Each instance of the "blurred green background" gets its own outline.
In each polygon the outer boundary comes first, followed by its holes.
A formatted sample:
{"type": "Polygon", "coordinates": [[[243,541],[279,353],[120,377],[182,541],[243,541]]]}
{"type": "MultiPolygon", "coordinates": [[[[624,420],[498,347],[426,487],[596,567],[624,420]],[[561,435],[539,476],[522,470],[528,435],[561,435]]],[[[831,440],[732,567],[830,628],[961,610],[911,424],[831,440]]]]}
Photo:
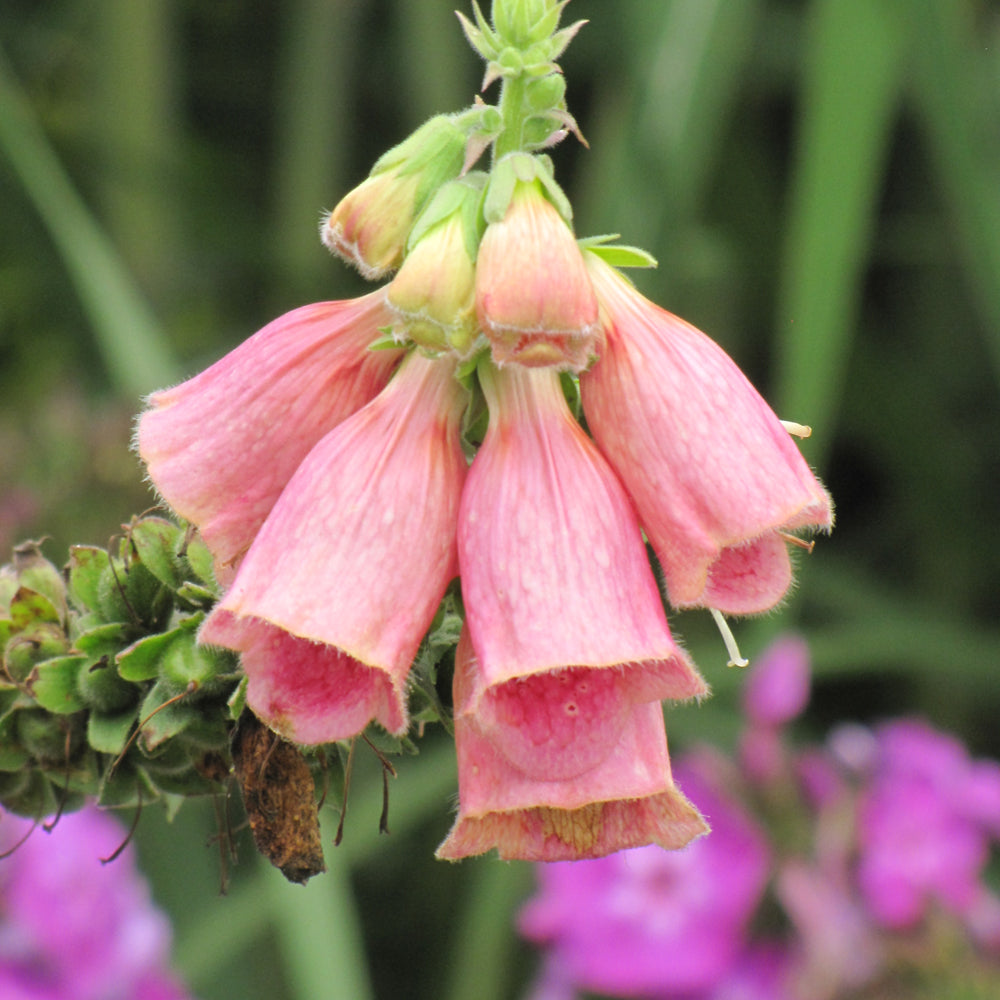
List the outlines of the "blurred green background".
{"type": "MultiPolygon", "coordinates": [[[[814,426],[803,447],[837,500],[838,528],[800,563],[798,590],[782,613],[735,627],[750,655],[782,628],[798,627],[811,639],[818,680],[807,724],[819,735],[836,719],[919,713],[960,734],[978,754],[1000,755],[1000,406],[1000,6],[975,0],[573,0],[565,20],[590,19],[563,59],[570,104],[592,148],[568,141],[553,152],[557,173],[574,202],[578,235],[613,232],[657,255],[659,270],[635,275],[642,292],[711,333],[741,364],[783,417],[814,426]]],[[[47,554],[61,562],[69,543],[102,543],[153,501],[128,443],[142,393],[197,371],[275,316],[301,303],[358,294],[364,282],[328,256],[316,239],[319,214],[362,178],[375,158],[431,114],[469,105],[483,72],[453,18],[454,0],[46,0],[5,0],[0,15],[0,546],[48,534],[47,554]]],[[[176,925],[179,966],[200,998],[510,998],[520,994],[535,962],[513,935],[509,918],[531,883],[528,866],[484,860],[449,867],[430,858],[452,819],[455,771],[447,741],[432,732],[392,785],[391,837],[376,836],[382,782],[374,759],[359,761],[343,847],[330,846],[337,814],[325,812],[329,872],[305,889],[286,885],[239,839],[239,864],[221,864],[218,804],[188,805],[172,824],[151,808],[139,828],[144,865],[176,925]]],[[[672,621],[717,693],[708,704],[668,711],[674,749],[707,739],[727,747],[737,726],[738,681],[706,615],[683,614],[672,621]]]]}

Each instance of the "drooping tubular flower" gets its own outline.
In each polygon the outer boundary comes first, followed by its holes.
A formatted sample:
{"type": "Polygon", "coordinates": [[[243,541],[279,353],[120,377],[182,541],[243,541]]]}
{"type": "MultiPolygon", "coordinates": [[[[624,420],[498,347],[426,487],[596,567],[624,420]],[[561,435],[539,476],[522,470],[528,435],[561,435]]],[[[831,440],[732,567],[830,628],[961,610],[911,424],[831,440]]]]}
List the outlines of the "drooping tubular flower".
{"type": "Polygon", "coordinates": [[[545,193],[557,191],[535,158],[519,153],[495,169],[510,169],[510,196],[505,198],[504,184],[494,181],[486,196],[487,227],[479,248],[476,276],[476,305],[480,326],[491,343],[493,358],[499,365],[512,362],[527,366],[552,366],[579,371],[587,365],[594,352],[598,316],[597,301],[584,264],[583,255],[563,214],[545,193]],[[496,199],[500,204],[491,221],[491,204],[496,199]]]}
{"type": "Polygon", "coordinates": [[[405,679],[420,643],[457,568],[455,528],[466,465],[458,434],[467,393],[455,379],[453,359],[430,360],[411,351],[388,386],[375,399],[321,440],[299,466],[252,544],[233,583],[200,631],[200,641],[240,650],[248,680],[247,704],[275,730],[300,743],[327,742],[354,736],[373,718],[395,734],[406,729],[405,679]]]}
{"type": "Polygon", "coordinates": [[[599,361],[581,377],[581,396],[590,431],[636,503],[639,519],[663,567],[670,602],[676,607],[705,606],[729,613],[751,613],[769,609],[781,599],[792,581],[786,534],[805,527],[829,530],[833,521],[832,501],[808,466],[784,426],[731,359],[706,335],[642,297],[620,273],[589,252],[586,263],[601,305],[603,334],[599,361]]]}
{"type": "Polygon", "coordinates": [[[652,841],[676,848],[704,830],[700,818],[671,785],[660,698],[693,698],[708,688],[672,639],[631,504],[614,474],[569,412],[557,371],[513,365],[499,370],[485,362],[478,371],[490,412],[489,429],[470,470],[459,515],[459,555],[468,628],[457,655],[454,701],[459,762],[459,818],[438,856],[453,859],[497,848],[502,857],[552,860],[601,854],[652,841]]]}
{"type": "Polygon", "coordinates": [[[516,713],[507,714],[500,723],[487,726],[470,707],[475,689],[481,686],[480,665],[466,630],[456,652],[454,695],[456,708],[455,731],[459,773],[460,802],[457,820],[436,856],[452,861],[496,849],[502,859],[549,861],[599,857],[626,848],[655,843],[672,850],[709,831],[703,819],[672,782],[662,710],[659,702],[627,703],[614,680],[593,671],[558,671],[532,678],[516,713]]]}
{"type": "Polygon", "coordinates": [[[489,429],[473,463],[462,497],[458,529],[459,559],[468,626],[479,665],[471,698],[473,711],[489,711],[490,694],[499,686],[565,667],[612,669],[618,685],[636,700],[695,697],[706,693],[705,684],[672,638],[631,503],[608,464],[571,415],[556,370],[511,366],[499,369],[487,363],[479,366],[480,382],[490,410],[489,429]]]}
{"type": "Polygon", "coordinates": [[[219,581],[227,582],[295,470],[319,439],[374,397],[386,384],[403,351],[368,351],[368,346],[392,320],[382,289],[359,299],[303,306],[276,319],[208,369],[180,385],[153,393],[137,427],[137,448],[159,493],[178,514],[198,526],[214,557],[219,581]]]}

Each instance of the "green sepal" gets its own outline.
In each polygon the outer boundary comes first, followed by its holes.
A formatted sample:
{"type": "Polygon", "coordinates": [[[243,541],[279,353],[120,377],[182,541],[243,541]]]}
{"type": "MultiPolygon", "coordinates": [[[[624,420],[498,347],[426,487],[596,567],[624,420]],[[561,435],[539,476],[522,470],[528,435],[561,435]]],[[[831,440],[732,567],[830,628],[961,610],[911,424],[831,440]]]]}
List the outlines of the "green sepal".
{"type": "Polygon", "coordinates": [[[379,337],[368,344],[367,349],[371,351],[392,350],[398,350],[404,345],[405,341],[401,336],[394,331],[393,326],[379,327],[379,337]]]}
{"type": "Polygon", "coordinates": [[[127,759],[120,762],[114,767],[106,770],[99,784],[97,796],[97,805],[102,808],[136,808],[157,799],[158,795],[157,788],[143,770],[127,759]]]}
{"type": "Polygon", "coordinates": [[[81,745],[85,728],[82,712],[69,715],[58,715],[43,708],[25,708],[14,713],[15,727],[14,734],[16,742],[20,743],[42,766],[65,767],[68,760],[72,760],[81,745]]]}
{"type": "Polygon", "coordinates": [[[92,627],[77,634],[73,641],[73,647],[76,652],[88,654],[91,658],[99,658],[103,656],[114,657],[120,652],[129,639],[129,626],[124,623],[116,622],[92,627]]]}
{"type": "Polygon", "coordinates": [[[476,24],[474,25],[465,15],[458,11],[455,12],[460,22],[462,28],[470,44],[481,57],[488,61],[493,59],[501,48],[501,42],[499,38],[483,15],[476,0],[473,0],[472,6],[476,24]]]}
{"type": "Polygon", "coordinates": [[[186,581],[177,588],[176,595],[177,599],[193,608],[208,609],[213,606],[218,598],[217,591],[190,581],[186,581]]]}
{"type": "Polygon", "coordinates": [[[11,712],[20,707],[27,707],[30,703],[30,698],[17,686],[0,681],[0,745],[2,745],[5,738],[3,728],[9,718],[11,712]]]}
{"type": "Polygon", "coordinates": [[[69,715],[80,711],[87,706],[78,693],[78,676],[81,669],[90,662],[88,657],[81,655],[67,655],[50,659],[37,664],[34,678],[31,683],[31,690],[35,699],[41,707],[56,715],[69,715]]]}
{"type": "Polygon", "coordinates": [[[2,658],[3,670],[12,681],[19,684],[25,682],[33,674],[36,664],[69,652],[69,644],[61,626],[54,622],[38,621],[28,628],[14,633],[4,646],[2,658]]]}
{"type": "Polygon", "coordinates": [[[139,743],[146,752],[153,752],[167,740],[181,733],[195,720],[195,710],[182,699],[171,701],[176,694],[169,686],[159,681],[149,691],[139,712],[142,730],[139,743]]]}
{"type": "Polygon", "coordinates": [[[204,618],[204,612],[197,612],[184,619],[172,630],[144,637],[116,655],[116,664],[120,675],[126,680],[136,682],[154,680],[159,676],[161,660],[171,645],[182,636],[191,635],[196,631],[204,618]]]}
{"type": "Polygon", "coordinates": [[[411,252],[414,247],[431,229],[445,221],[456,212],[461,212],[466,249],[471,259],[475,259],[481,234],[478,227],[479,207],[488,176],[481,171],[472,171],[460,178],[443,184],[433,195],[418,216],[407,239],[407,252],[411,252]]]}
{"type": "Polygon", "coordinates": [[[139,687],[119,676],[112,659],[105,655],[95,660],[91,658],[78,674],[78,692],[85,705],[95,713],[117,714],[129,709],[133,709],[140,695],[139,687]]]}
{"type": "Polygon", "coordinates": [[[68,589],[71,600],[80,611],[97,611],[99,603],[100,581],[109,564],[109,555],[105,550],[95,547],[78,545],[70,547],[70,557],[68,567],[68,589]]]}
{"type": "Polygon", "coordinates": [[[174,695],[186,691],[192,694],[197,692],[202,696],[217,689],[211,682],[218,680],[225,681],[231,670],[228,654],[199,645],[192,631],[182,631],[164,651],[159,662],[159,683],[164,684],[174,695]]]}
{"type": "Polygon", "coordinates": [[[0,722],[0,772],[19,771],[30,763],[30,754],[19,742],[17,736],[17,722],[16,713],[9,713],[0,722]]]}
{"type": "Polygon", "coordinates": [[[214,564],[211,553],[200,536],[189,529],[184,535],[182,542],[181,555],[199,581],[214,595],[218,595],[218,586],[214,571],[214,564]]]}
{"type": "Polygon", "coordinates": [[[564,397],[575,419],[580,420],[582,415],[582,401],[579,383],[579,377],[571,372],[565,371],[560,373],[560,382],[564,397]]]}
{"type": "Polygon", "coordinates": [[[63,622],[66,616],[66,585],[60,570],[42,555],[40,542],[28,541],[14,547],[13,560],[14,576],[20,587],[44,595],[56,611],[58,621],[63,622]]]}
{"type": "Polygon", "coordinates": [[[134,707],[128,710],[113,714],[106,714],[95,711],[89,713],[87,728],[87,742],[96,752],[117,756],[124,750],[131,732],[137,720],[137,712],[134,707]]]}
{"type": "Polygon", "coordinates": [[[146,517],[135,521],[129,526],[128,537],[140,561],[158,581],[175,591],[182,582],[176,554],[183,533],[176,524],[158,517],[146,517]]]}
{"type": "Polygon", "coordinates": [[[185,770],[174,774],[149,774],[149,778],[153,781],[158,791],[181,800],[188,797],[198,795],[208,795],[218,791],[218,784],[199,773],[190,766],[185,770]]]}
{"type": "Polygon", "coordinates": [[[619,268],[627,267],[648,268],[655,268],[659,266],[655,257],[643,249],[629,245],[615,244],[609,242],[618,238],[618,234],[585,238],[577,242],[581,249],[593,253],[611,266],[619,268]]]}
{"type": "Polygon", "coordinates": [[[56,607],[47,596],[37,591],[21,586],[14,595],[10,604],[9,617],[14,631],[19,631],[27,628],[36,622],[46,622],[58,624],[60,620],[60,615],[56,607]]]}
{"type": "Polygon", "coordinates": [[[57,800],[55,791],[50,783],[40,771],[33,770],[28,773],[28,781],[14,794],[3,797],[3,809],[11,814],[39,821],[44,817],[52,815],[58,810],[60,804],[57,800]]]}
{"type": "Polygon", "coordinates": [[[227,701],[230,719],[234,721],[238,720],[246,708],[246,699],[248,679],[244,674],[237,684],[234,690],[227,701]]]}

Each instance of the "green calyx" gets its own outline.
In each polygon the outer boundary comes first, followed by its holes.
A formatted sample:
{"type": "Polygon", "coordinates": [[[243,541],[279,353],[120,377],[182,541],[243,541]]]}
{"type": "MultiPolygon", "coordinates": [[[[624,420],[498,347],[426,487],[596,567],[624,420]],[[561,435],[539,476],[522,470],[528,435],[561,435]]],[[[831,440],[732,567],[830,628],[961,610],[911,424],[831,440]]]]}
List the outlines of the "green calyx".
{"type": "Polygon", "coordinates": [[[219,774],[227,772],[229,699],[241,678],[234,654],[195,645],[194,631],[217,596],[209,554],[197,537],[162,517],[143,517],[126,526],[124,536],[108,550],[85,546],[74,547],[64,573],[46,559],[35,542],[17,547],[12,563],[0,569],[0,807],[36,818],[77,807],[86,797],[111,807],[137,806],[167,795],[219,792],[223,786],[207,777],[209,760],[224,762],[219,774]]]}

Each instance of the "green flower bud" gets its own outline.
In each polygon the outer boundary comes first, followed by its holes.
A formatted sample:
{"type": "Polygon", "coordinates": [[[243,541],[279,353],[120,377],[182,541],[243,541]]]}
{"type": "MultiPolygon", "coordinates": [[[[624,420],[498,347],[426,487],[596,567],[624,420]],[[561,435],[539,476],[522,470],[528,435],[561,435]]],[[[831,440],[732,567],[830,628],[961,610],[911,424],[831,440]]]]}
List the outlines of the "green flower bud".
{"type": "Polygon", "coordinates": [[[46,597],[57,612],[59,621],[66,621],[66,585],[61,572],[41,554],[39,541],[27,541],[15,548],[13,566],[20,587],[32,590],[46,597]]]}
{"type": "Polygon", "coordinates": [[[386,301],[400,315],[407,337],[424,348],[435,351],[453,350],[463,358],[469,353],[478,335],[475,307],[475,255],[479,240],[479,207],[484,177],[475,173],[441,188],[417,221],[410,239],[410,248],[402,267],[388,288],[386,301]]]}
{"type": "Polygon", "coordinates": [[[445,182],[458,176],[465,162],[467,134],[451,116],[440,115],[431,119],[377,161],[367,179],[346,195],[324,221],[320,237],[329,249],[356,266],[365,278],[377,279],[394,270],[402,263],[407,237],[418,214],[434,191],[445,182]]]}
{"type": "Polygon", "coordinates": [[[84,733],[84,721],[82,713],[69,716],[55,716],[41,709],[21,709],[16,714],[16,737],[18,742],[36,760],[44,766],[57,767],[71,761],[83,743],[84,733]]]}
{"type": "Polygon", "coordinates": [[[70,646],[61,627],[52,622],[39,622],[11,638],[3,652],[3,669],[9,679],[16,684],[24,683],[38,663],[66,652],[70,646]]]}
{"type": "Polygon", "coordinates": [[[112,662],[105,657],[80,670],[77,679],[77,689],[80,697],[88,707],[100,713],[109,714],[121,712],[137,703],[139,695],[139,688],[120,677],[112,662]]]}

